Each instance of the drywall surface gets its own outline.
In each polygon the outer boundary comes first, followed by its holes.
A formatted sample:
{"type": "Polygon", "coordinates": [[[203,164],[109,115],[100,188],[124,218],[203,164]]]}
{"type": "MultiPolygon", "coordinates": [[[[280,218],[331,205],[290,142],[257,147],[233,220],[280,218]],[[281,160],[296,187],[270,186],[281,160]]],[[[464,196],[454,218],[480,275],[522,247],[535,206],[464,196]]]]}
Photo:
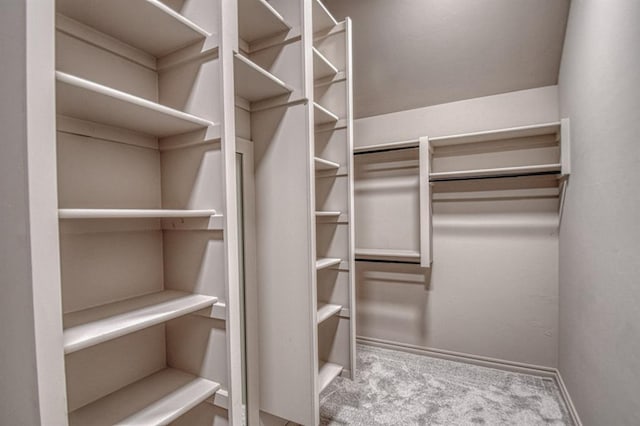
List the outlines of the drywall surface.
{"type": "MultiPolygon", "coordinates": [[[[557,360],[558,271],[557,198],[507,198],[490,191],[480,200],[454,199],[433,202],[433,266],[429,274],[417,266],[394,264],[357,262],[357,334],[364,337],[554,368],[557,360]]],[[[438,136],[558,121],[557,88],[552,86],[424,108],[357,120],[355,125],[357,146],[415,138],[421,136],[438,136]]],[[[356,248],[419,250],[418,185],[417,152],[413,150],[372,155],[383,156],[379,165],[371,155],[356,156],[355,208],[356,224],[356,248]],[[365,165],[375,173],[363,172],[365,165]]]]}
{"type": "Polygon", "coordinates": [[[412,0],[393,1],[384,0],[326,0],[325,4],[338,20],[351,17],[353,22],[354,64],[355,74],[354,85],[355,117],[359,118],[460,100],[556,84],[569,5],[569,0],[496,0],[470,1],[412,0]]]}
{"type": "Polygon", "coordinates": [[[584,425],[640,425],[638,402],[640,390],[640,191],[638,187],[640,180],[640,2],[633,0],[592,1],[573,0],[571,8],[561,68],[559,92],[562,115],[571,118],[572,174],[568,189],[560,238],[560,327],[559,368],[584,425]]]}

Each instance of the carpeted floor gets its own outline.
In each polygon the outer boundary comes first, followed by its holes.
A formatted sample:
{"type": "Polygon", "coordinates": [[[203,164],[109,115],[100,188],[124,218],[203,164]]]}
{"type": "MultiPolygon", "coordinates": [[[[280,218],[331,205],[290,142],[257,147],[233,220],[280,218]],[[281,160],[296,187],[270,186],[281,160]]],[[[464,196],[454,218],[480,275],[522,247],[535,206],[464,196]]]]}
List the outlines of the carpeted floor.
{"type": "Polygon", "coordinates": [[[339,377],[321,393],[321,425],[328,425],[492,425],[572,425],[571,421],[554,380],[529,375],[506,372],[500,370],[363,345],[357,345],[358,371],[355,381],[339,377]]]}

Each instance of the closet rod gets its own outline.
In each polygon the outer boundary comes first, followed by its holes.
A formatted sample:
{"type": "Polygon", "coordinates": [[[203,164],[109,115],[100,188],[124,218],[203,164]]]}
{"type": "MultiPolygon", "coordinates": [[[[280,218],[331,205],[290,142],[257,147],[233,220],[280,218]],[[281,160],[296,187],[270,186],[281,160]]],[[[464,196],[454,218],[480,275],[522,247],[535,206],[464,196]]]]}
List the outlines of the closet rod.
{"type": "Polygon", "coordinates": [[[432,183],[473,180],[493,179],[504,178],[531,177],[539,176],[558,175],[558,177],[561,173],[557,171],[547,171],[543,172],[537,172],[525,173],[513,174],[497,175],[477,176],[463,177],[441,178],[431,178],[428,180],[432,183]]]}
{"type": "Polygon", "coordinates": [[[413,146],[404,146],[394,147],[375,149],[366,150],[354,151],[353,155],[359,155],[375,153],[376,153],[405,150],[412,149],[417,149],[418,145],[413,146]]]}
{"type": "Polygon", "coordinates": [[[357,258],[356,256],[355,261],[357,262],[361,262],[382,263],[403,264],[405,264],[420,265],[420,261],[411,261],[395,260],[375,259],[357,258]]]}

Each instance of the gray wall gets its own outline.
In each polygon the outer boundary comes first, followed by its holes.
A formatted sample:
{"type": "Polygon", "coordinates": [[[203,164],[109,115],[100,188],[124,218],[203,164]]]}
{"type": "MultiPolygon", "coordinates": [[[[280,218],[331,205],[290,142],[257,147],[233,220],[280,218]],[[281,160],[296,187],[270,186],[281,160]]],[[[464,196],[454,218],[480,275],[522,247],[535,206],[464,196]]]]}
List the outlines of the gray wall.
{"type": "Polygon", "coordinates": [[[560,74],[560,101],[562,115],[571,117],[572,135],[572,173],[560,236],[560,311],[559,368],[583,422],[587,425],[640,425],[638,400],[640,393],[640,98],[640,3],[636,0],[573,0],[571,8],[560,74]]]}
{"type": "MultiPolygon", "coordinates": [[[[557,363],[558,268],[557,199],[517,199],[495,201],[492,190],[488,199],[482,201],[434,202],[433,231],[433,266],[431,276],[426,278],[422,269],[410,266],[357,262],[357,332],[360,336],[428,348],[462,353],[554,368],[557,363]]],[[[355,121],[355,145],[360,146],[410,139],[421,136],[440,136],[558,121],[557,87],[550,86],[366,118],[355,121]]],[[[379,154],[385,157],[384,172],[376,164],[375,173],[364,173],[367,161],[375,161],[372,155],[356,156],[355,197],[356,248],[419,250],[417,154],[401,150],[395,157],[389,153],[379,154]]]]}

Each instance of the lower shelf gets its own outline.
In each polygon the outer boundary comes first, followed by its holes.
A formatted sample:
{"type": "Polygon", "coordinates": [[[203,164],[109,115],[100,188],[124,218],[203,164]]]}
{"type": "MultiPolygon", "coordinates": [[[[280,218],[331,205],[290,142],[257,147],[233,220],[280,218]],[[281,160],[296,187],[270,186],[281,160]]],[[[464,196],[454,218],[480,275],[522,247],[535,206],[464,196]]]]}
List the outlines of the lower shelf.
{"type": "Polygon", "coordinates": [[[340,375],[343,370],[343,367],[337,364],[326,362],[321,362],[320,365],[318,377],[318,384],[319,392],[322,392],[336,377],[340,375]]]}
{"type": "Polygon", "coordinates": [[[208,217],[216,215],[216,211],[212,209],[208,210],[192,210],[160,209],[71,209],[65,208],[59,210],[59,219],[93,219],[144,218],[189,218],[208,217]]]}
{"type": "Polygon", "coordinates": [[[69,414],[69,422],[70,426],[127,425],[154,425],[167,424],[173,421],[197,405],[214,395],[220,387],[218,383],[183,372],[175,369],[167,368],[125,387],[98,400],[74,411],[69,414]]]}
{"type": "Polygon", "coordinates": [[[65,355],[145,328],[150,327],[205,308],[217,302],[216,297],[188,293],[178,291],[167,290],[66,314],[64,316],[64,329],[63,338],[65,355]]]}

